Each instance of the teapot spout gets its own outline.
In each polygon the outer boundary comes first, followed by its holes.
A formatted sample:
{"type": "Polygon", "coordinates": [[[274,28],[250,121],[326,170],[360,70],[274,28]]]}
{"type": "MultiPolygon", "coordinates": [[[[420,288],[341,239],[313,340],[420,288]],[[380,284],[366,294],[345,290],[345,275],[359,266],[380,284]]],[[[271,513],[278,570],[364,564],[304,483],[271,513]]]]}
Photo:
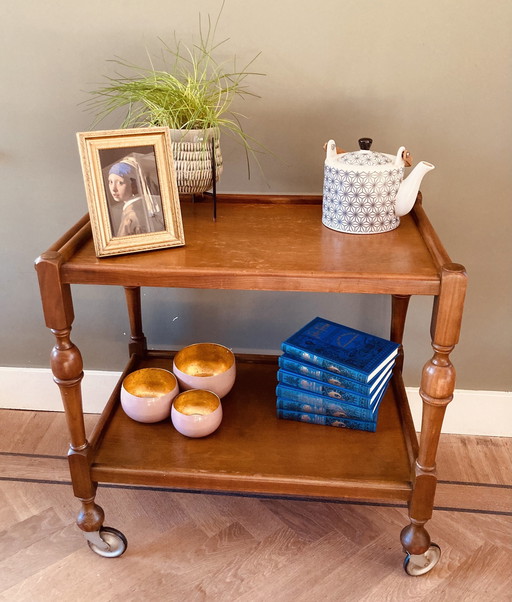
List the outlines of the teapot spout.
{"type": "Polygon", "coordinates": [[[428,162],[422,161],[416,165],[408,177],[403,180],[397,193],[395,205],[395,212],[396,216],[400,217],[407,214],[412,208],[416,199],[422,179],[427,172],[435,168],[435,166],[428,162]]]}

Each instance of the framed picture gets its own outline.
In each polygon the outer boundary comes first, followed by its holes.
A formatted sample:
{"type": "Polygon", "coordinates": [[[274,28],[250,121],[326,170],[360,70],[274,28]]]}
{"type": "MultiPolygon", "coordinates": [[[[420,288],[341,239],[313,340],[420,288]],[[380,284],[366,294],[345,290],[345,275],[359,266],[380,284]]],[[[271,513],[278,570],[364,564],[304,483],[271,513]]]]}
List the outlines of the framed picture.
{"type": "Polygon", "coordinates": [[[168,128],[139,128],[131,129],[85,132],[77,133],[79,148],[96,255],[100,257],[185,245],[185,241],[169,132],[168,128]]]}

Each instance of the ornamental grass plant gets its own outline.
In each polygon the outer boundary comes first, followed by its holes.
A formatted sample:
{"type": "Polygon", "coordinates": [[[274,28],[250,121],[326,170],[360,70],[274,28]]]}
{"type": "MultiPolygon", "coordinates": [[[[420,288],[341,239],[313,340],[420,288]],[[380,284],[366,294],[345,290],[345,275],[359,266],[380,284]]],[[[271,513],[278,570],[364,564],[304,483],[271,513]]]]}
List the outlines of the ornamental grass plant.
{"type": "Polygon", "coordinates": [[[214,24],[209,15],[206,33],[199,15],[199,42],[190,46],[178,40],[175,33],[173,47],[160,39],[161,44],[160,69],[149,56],[149,67],[136,66],[118,58],[111,60],[131,74],[106,78],[106,84],[90,92],[93,97],[85,103],[96,115],[95,126],[111,113],[125,111],[120,128],[163,126],[178,130],[218,128],[232,135],[242,143],[246,150],[254,154],[257,143],[243,131],[241,120],[246,116],[231,109],[235,98],[259,97],[248,89],[247,82],[248,77],[264,75],[252,71],[251,67],[259,54],[238,69],[236,55],[228,62],[217,60],[216,56],[229,39],[225,39],[220,42],[215,41],[217,27],[224,5],[224,1],[214,24]]]}

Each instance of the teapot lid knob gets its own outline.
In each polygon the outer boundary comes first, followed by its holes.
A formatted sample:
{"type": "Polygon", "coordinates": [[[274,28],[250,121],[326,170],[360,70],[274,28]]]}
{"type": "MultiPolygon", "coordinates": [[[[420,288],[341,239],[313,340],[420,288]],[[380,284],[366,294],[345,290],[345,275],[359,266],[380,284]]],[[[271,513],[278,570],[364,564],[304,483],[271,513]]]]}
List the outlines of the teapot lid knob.
{"type": "Polygon", "coordinates": [[[361,150],[370,150],[370,148],[373,142],[374,141],[370,138],[364,137],[366,138],[360,138],[358,142],[359,142],[359,146],[361,150]]]}

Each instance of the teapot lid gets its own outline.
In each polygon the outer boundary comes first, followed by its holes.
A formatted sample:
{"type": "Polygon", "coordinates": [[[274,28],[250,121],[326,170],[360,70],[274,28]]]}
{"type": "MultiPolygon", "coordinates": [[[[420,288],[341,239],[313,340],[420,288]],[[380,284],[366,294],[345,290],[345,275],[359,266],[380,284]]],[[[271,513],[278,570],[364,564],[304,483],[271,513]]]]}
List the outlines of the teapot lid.
{"type": "Polygon", "coordinates": [[[363,138],[359,139],[360,151],[348,152],[338,156],[338,163],[354,166],[380,166],[394,163],[394,157],[384,153],[369,151],[373,140],[369,138],[363,138]]]}

